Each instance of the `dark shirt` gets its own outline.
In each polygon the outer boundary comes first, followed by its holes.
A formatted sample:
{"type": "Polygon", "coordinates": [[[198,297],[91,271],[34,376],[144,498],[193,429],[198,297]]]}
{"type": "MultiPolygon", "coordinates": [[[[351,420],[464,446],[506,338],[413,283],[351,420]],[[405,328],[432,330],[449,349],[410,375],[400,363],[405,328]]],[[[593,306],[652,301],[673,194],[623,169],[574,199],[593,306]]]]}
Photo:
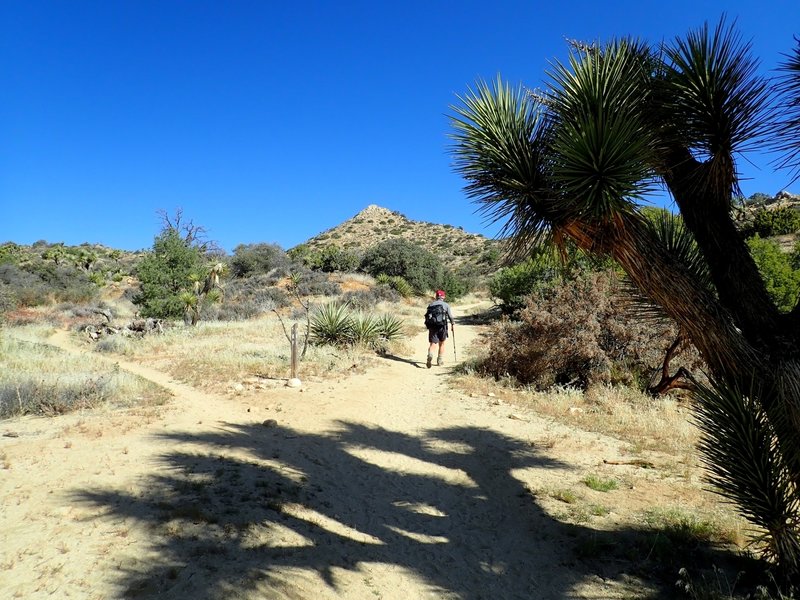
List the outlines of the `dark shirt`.
{"type": "Polygon", "coordinates": [[[454,323],[452,312],[450,307],[448,303],[441,299],[437,299],[428,306],[440,305],[444,306],[447,316],[452,326],[454,323]]]}

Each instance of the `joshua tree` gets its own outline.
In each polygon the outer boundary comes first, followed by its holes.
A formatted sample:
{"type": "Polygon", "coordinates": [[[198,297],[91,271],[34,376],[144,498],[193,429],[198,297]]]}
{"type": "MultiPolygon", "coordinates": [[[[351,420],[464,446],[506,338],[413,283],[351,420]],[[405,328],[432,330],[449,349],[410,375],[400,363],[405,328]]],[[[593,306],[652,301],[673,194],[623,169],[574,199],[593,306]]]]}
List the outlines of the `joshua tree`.
{"type": "Polygon", "coordinates": [[[503,221],[514,250],[524,253],[548,238],[562,247],[569,240],[585,251],[615,258],[642,294],[677,323],[708,363],[713,386],[698,394],[698,419],[705,436],[701,449],[718,490],[739,505],[745,515],[766,531],[766,548],[787,579],[797,582],[800,569],[799,489],[800,481],[800,305],[783,314],[771,302],[759,272],[731,217],[732,198],[739,195],[736,157],[770,139],[783,154],[781,166],[800,173],[800,43],[774,80],[759,75],[749,47],[723,19],[716,28],[705,27],[658,47],[628,38],[601,45],[573,45],[568,62],[554,64],[544,91],[513,89],[499,79],[492,85],[478,83],[453,110],[455,168],[467,179],[467,193],[493,218],[503,221]],[[681,214],[655,223],[643,217],[641,210],[654,186],[666,187],[681,214]]]}

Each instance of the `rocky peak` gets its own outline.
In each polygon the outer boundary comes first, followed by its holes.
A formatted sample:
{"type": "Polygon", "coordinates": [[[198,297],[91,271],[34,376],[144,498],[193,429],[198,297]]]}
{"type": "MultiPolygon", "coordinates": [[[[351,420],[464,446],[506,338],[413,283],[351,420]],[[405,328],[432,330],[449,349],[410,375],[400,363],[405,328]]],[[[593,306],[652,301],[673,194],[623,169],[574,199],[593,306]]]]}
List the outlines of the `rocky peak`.
{"type": "Polygon", "coordinates": [[[363,219],[384,219],[393,216],[403,216],[398,213],[374,204],[371,204],[357,214],[352,218],[357,219],[359,218],[363,219]]]}

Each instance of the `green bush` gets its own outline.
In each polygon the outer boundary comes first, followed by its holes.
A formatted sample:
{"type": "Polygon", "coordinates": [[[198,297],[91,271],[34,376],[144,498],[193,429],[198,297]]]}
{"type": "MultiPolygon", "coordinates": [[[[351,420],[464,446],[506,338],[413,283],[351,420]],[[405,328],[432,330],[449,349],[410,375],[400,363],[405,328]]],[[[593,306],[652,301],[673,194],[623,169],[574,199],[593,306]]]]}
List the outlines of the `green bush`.
{"type": "Polygon", "coordinates": [[[503,313],[510,314],[520,310],[525,304],[526,298],[539,286],[554,279],[556,270],[540,257],[530,259],[522,263],[500,269],[492,278],[489,283],[489,290],[492,297],[499,305],[503,313]]]}
{"type": "Polygon", "coordinates": [[[433,288],[437,290],[440,289],[445,291],[448,299],[452,301],[457,299],[463,296],[471,290],[470,280],[466,277],[448,270],[444,270],[440,275],[433,288]]]}
{"type": "Polygon", "coordinates": [[[403,277],[414,289],[418,293],[424,293],[435,288],[436,283],[444,271],[443,267],[439,259],[431,253],[409,241],[401,238],[394,238],[380,243],[366,252],[361,262],[361,269],[373,276],[377,277],[382,274],[403,277]]]}
{"type": "Polygon", "coordinates": [[[793,264],[796,255],[792,255],[782,252],[775,241],[762,239],[757,235],[747,241],[751,253],[763,278],[768,292],[773,301],[781,312],[790,312],[794,307],[800,295],[800,271],[796,270],[793,264]]]}
{"type": "Polygon", "coordinates": [[[7,242],[0,245],[0,264],[14,264],[18,263],[21,257],[21,249],[18,244],[11,242],[7,242]]]}
{"type": "Polygon", "coordinates": [[[791,207],[786,206],[774,209],[762,209],[756,214],[750,233],[752,235],[758,235],[762,237],[769,237],[797,232],[800,228],[800,213],[791,207]]]}
{"type": "Polygon", "coordinates": [[[140,262],[136,270],[140,285],[140,291],[133,299],[133,303],[140,307],[141,315],[145,317],[164,318],[178,318],[184,314],[184,303],[181,299],[180,294],[191,288],[192,278],[202,279],[204,260],[202,251],[185,240],[176,229],[168,228],[155,238],[153,249],[140,262]]]}
{"type": "Polygon", "coordinates": [[[230,261],[230,268],[232,277],[248,277],[268,273],[276,269],[288,270],[290,263],[289,257],[278,244],[271,244],[259,243],[255,244],[238,245],[234,250],[234,254],[230,261]]]}
{"type": "Polygon", "coordinates": [[[341,249],[335,246],[327,246],[321,250],[308,253],[304,259],[305,264],[310,268],[316,270],[320,270],[324,272],[353,272],[358,269],[360,261],[358,254],[354,251],[341,249]]]}

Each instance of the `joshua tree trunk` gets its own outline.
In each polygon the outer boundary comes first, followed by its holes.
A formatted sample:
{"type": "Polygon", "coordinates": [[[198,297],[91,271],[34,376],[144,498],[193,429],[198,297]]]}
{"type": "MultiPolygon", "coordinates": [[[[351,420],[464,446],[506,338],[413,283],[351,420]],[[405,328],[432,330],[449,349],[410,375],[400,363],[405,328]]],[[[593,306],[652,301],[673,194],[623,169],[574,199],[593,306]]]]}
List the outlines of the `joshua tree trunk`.
{"type": "MultiPolygon", "coordinates": [[[[595,227],[576,221],[565,226],[564,231],[585,251],[607,253],[619,263],[639,289],[676,321],[698,350],[716,379],[734,384],[738,389],[755,393],[768,416],[791,470],[791,478],[800,484],[800,365],[794,352],[787,352],[788,348],[800,348],[800,339],[782,323],[782,316],[775,310],[750,318],[772,334],[766,336],[756,326],[739,328],[735,325],[730,313],[716,296],[701,286],[682,265],[655,240],[641,219],[635,215],[617,215],[611,222],[595,227]]],[[[757,288],[738,291],[737,297],[743,306],[756,306],[762,302],[757,288]]]]}

